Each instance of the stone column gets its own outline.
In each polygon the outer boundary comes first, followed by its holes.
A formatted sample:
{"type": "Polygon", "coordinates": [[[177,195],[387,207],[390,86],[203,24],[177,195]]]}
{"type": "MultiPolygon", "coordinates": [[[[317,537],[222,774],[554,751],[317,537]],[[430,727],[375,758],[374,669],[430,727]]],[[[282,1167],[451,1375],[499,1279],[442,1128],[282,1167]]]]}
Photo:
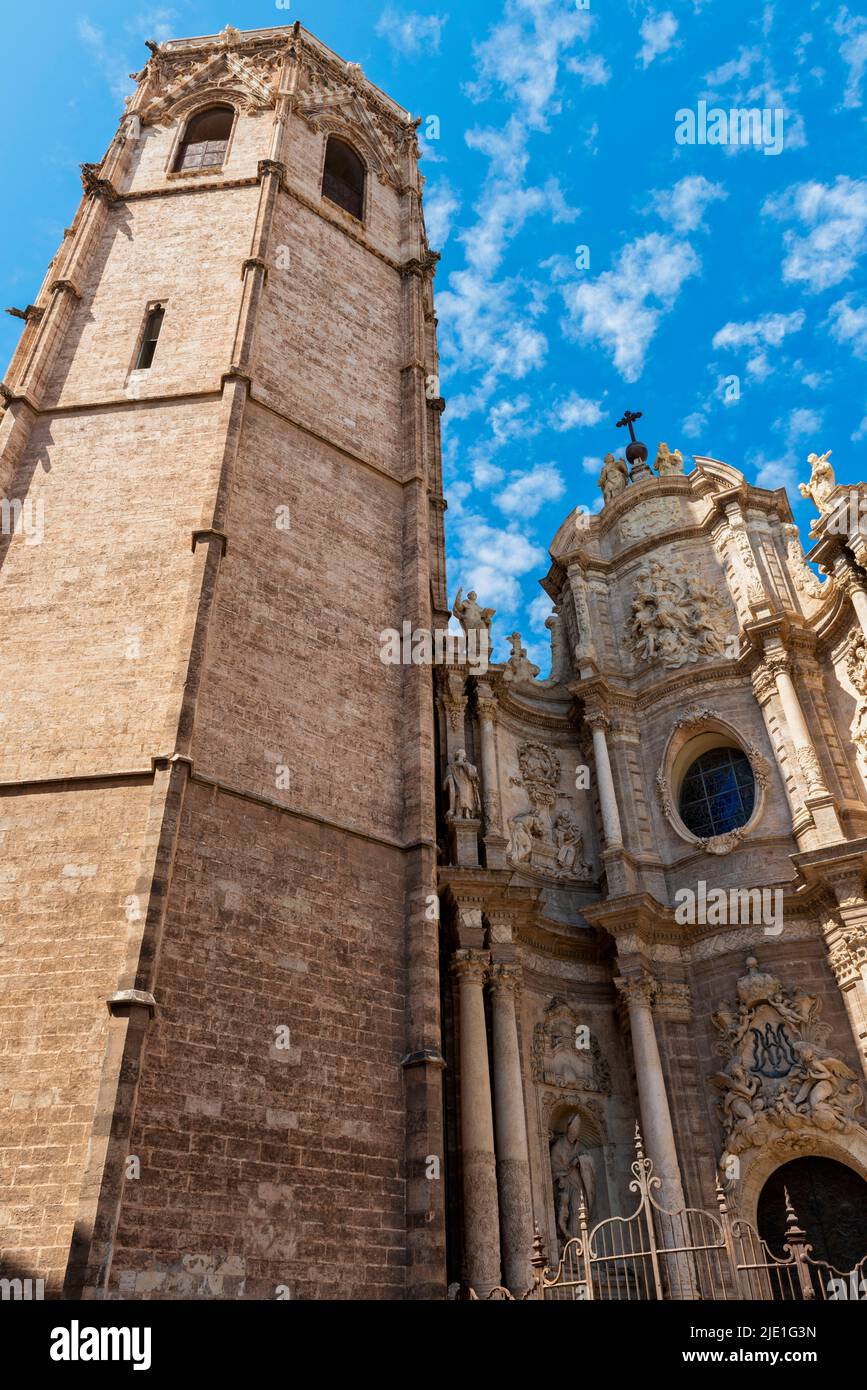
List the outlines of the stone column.
{"type": "Polygon", "coordinates": [[[500,1236],[493,1122],[483,990],[488,961],[487,952],[462,948],[455,953],[451,966],[459,986],[460,1084],[460,1107],[463,1190],[464,1279],[482,1297],[500,1282],[500,1236]]]}
{"type": "Polygon", "coordinates": [[[835,564],[833,573],[839,587],[850,599],[857,618],[863,633],[867,637],[867,591],[859,574],[852,565],[850,560],[844,557],[835,564]]]}
{"type": "Polygon", "coordinates": [[[652,1001],[657,985],[650,975],[645,974],[615,978],[615,984],[623,996],[627,1005],[639,1096],[642,1130],[648,1153],[654,1164],[654,1173],[663,1181],[659,1192],[661,1205],[674,1211],[684,1207],[685,1201],[670,1112],[652,1013],[652,1001]]]}
{"type": "Polygon", "coordinates": [[[843,868],[826,874],[837,901],[838,913],[827,912],[823,920],[823,933],[830,965],[846,1008],[862,1067],[867,1077],[867,902],[864,895],[864,876],[860,869],[843,868]]]}
{"type": "Polygon", "coordinates": [[[587,716],[587,722],[591,727],[605,843],[605,848],[622,847],[623,843],[622,831],[605,731],[609,726],[609,721],[603,713],[597,712],[587,716]]]}
{"type": "Polygon", "coordinates": [[[494,964],[490,976],[493,1030],[494,1110],[496,1145],[496,1169],[498,1182],[503,1271],[504,1282],[514,1295],[522,1295],[530,1287],[533,1232],[528,1146],[516,1011],[516,998],[520,983],[521,967],[511,964],[494,964]]]}
{"type": "Polygon", "coordinates": [[[807,787],[806,802],[816,827],[825,840],[838,840],[843,838],[835,806],[825,780],[817,752],[809,731],[792,677],[789,657],[782,649],[766,651],[766,664],[772,675],[795,750],[796,756],[807,787]]]}
{"type": "Polygon", "coordinates": [[[484,837],[486,867],[490,869],[502,869],[506,867],[506,852],[507,840],[503,832],[495,736],[497,705],[491,688],[487,683],[477,682],[476,688],[477,696],[476,703],[480,735],[480,755],[483,793],[482,797],[484,817],[484,837]]]}

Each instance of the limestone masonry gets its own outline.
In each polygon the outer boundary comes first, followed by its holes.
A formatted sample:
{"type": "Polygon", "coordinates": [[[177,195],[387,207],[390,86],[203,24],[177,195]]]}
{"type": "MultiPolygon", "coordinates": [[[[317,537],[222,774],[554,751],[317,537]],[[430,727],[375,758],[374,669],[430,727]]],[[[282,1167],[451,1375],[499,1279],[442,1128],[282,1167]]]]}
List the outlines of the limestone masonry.
{"type": "MultiPolygon", "coordinates": [[[[541,1296],[542,1279],[571,1297],[636,1297],[639,1266],[567,1276],[591,1229],[634,1212],[633,1165],[653,1164],[662,1224],[689,1206],[749,1230],[782,1260],[786,1186],[818,1259],[848,1271],[867,1251],[867,1142],[862,1089],[867,1051],[867,487],[838,488],[827,455],[812,455],[809,492],[818,510],[808,565],[785,493],[752,487],[731,464],[659,446],[653,469],[639,440],[604,463],[600,514],[570,513],[550,545],[551,675],[539,673],[514,633],[508,662],[488,661],[493,615],[482,594],[446,594],[434,279],[437,260],[425,233],[415,120],[299,25],[155,44],[103,161],[82,166],[83,198],[34,302],[0,392],[0,641],[6,678],[0,702],[0,1277],[44,1281],[47,1298],[412,1298],[541,1296]],[[381,633],[446,630],[454,613],[467,644],[441,661],[383,659],[381,633]]],[[[655,1296],[724,1297],[741,1266],[708,1285],[697,1260],[662,1253],[655,1296]]]]}

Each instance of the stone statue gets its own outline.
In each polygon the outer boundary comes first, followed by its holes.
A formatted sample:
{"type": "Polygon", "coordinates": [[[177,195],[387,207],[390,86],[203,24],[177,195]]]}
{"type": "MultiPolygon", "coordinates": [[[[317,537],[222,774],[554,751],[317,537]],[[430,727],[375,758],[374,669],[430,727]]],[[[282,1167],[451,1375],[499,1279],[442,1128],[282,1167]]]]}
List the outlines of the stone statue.
{"type": "Polygon", "coordinates": [[[832,451],[830,450],[820,456],[811,452],[807,460],[811,467],[811,476],[808,483],[798,485],[802,497],[811,499],[820,513],[824,514],[833,510],[831,500],[836,490],[835,474],[828,461],[832,451]]]}
{"type": "Polygon", "coordinates": [[[616,459],[611,452],[605,455],[603,468],[599,477],[598,484],[603,493],[604,503],[608,502],[624,491],[629,481],[629,475],[625,460],[621,458],[616,459]]]}
{"type": "Polygon", "coordinates": [[[595,1193],[595,1171],[592,1159],[588,1153],[581,1151],[580,1143],[581,1115],[576,1114],[571,1118],[565,1133],[555,1137],[551,1147],[551,1166],[555,1196],[557,1230],[564,1243],[580,1233],[579,1214],[582,1200],[588,1217],[592,1209],[595,1193]]]}
{"type": "Polygon", "coordinates": [[[661,476],[684,473],[684,462],[681,452],[677,449],[671,452],[666,442],[660,442],[655,462],[656,471],[661,476]]]}
{"type": "Polygon", "coordinates": [[[813,1047],[804,1047],[801,1054],[802,1084],[792,1099],[793,1108],[806,1114],[823,1131],[845,1129],[852,1112],[859,1102],[852,1090],[860,1092],[860,1088],[851,1084],[858,1081],[856,1075],[844,1062],[831,1057],[819,1058],[813,1047]]]}
{"type": "Polygon", "coordinates": [[[508,849],[508,856],[513,862],[518,863],[529,860],[534,846],[534,840],[543,840],[545,828],[535,809],[530,809],[516,815],[509,820],[510,838],[508,849]]]}
{"type": "Polygon", "coordinates": [[[475,766],[468,762],[465,749],[457,749],[454,759],[449,762],[443,786],[449,797],[448,814],[455,819],[474,819],[480,817],[479,775],[475,766]]]}
{"type": "Polygon", "coordinates": [[[491,608],[482,608],[477,601],[477,593],[473,590],[468,592],[466,600],[462,601],[463,589],[459,588],[452,611],[454,616],[458,619],[465,633],[481,630],[490,632],[492,619],[495,614],[495,610],[491,608]]]}
{"type": "Polygon", "coordinates": [[[589,876],[590,867],[582,859],[583,838],[575,818],[570,811],[564,810],[557,817],[553,826],[555,842],[557,847],[557,868],[562,874],[572,876],[589,876]]]}
{"type": "Polygon", "coordinates": [[[517,632],[513,632],[508,639],[511,646],[511,654],[503,672],[503,679],[508,683],[526,683],[531,681],[540,673],[540,668],[528,660],[526,648],[521,644],[521,635],[517,632]]]}

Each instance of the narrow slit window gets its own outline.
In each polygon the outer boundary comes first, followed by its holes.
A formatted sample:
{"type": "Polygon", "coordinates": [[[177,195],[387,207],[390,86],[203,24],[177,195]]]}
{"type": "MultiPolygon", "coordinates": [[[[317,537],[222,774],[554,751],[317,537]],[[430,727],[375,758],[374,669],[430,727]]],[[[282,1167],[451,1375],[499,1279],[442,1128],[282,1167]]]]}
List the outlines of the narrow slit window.
{"type": "Polygon", "coordinates": [[[365,165],[353,149],[333,135],[327,142],[322,188],[322,195],[343,208],[359,220],[363,220],[363,211],[365,180],[365,165]]]}
{"type": "Polygon", "coordinates": [[[149,369],[152,364],[164,317],[164,306],[157,305],[149,310],[146,321],[141,345],[136,363],[136,370],[149,369]]]}
{"type": "Polygon", "coordinates": [[[199,113],[190,120],[179,148],[174,167],[175,172],[222,167],[224,162],[235,113],[233,108],[228,106],[215,106],[199,113]]]}

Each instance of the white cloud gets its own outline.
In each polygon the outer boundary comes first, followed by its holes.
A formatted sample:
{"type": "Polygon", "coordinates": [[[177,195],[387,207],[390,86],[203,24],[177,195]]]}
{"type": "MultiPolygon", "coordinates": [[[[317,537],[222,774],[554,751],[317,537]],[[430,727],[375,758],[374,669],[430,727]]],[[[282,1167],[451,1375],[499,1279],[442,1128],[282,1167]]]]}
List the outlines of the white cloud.
{"type": "Polygon", "coordinates": [[[810,408],[797,407],[788,416],[777,420],[774,425],[774,431],[785,435],[787,441],[791,446],[803,439],[814,435],[821,429],[823,422],[822,413],[810,408]]]}
{"type": "Polygon", "coordinates": [[[478,218],[474,225],[461,233],[460,238],[465,245],[467,262],[474,269],[486,275],[492,274],[498,267],[509,243],[520,231],[529,217],[540,212],[548,212],[553,222],[572,222],[579,215],[578,210],[567,207],[556,179],[551,178],[541,187],[521,188],[505,185],[495,192],[488,183],[484,196],[477,206],[478,218]]]}
{"type": "Polygon", "coordinates": [[[534,416],[527,416],[531,406],[531,398],[526,394],[498,402],[489,413],[488,422],[491,429],[495,446],[502,447],[516,439],[532,437],[541,430],[541,422],[534,416]]]}
{"type": "Polygon", "coordinates": [[[454,218],[460,210],[460,201],[448,180],[442,177],[425,192],[424,201],[424,211],[426,228],[431,245],[437,248],[443,247],[448,240],[454,218]]]}
{"type": "Polygon", "coordinates": [[[850,275],[867,244],[867,179],[855,180],[841,174],[832,185],[813,181],[792,185],[781,194],[767,199],[762,208],[763,215],[782,221],[796,221],[809,230],[801,234],[789,228],[784,234],[785,256],[782,266],[782,279],[787,282],[803,282],[809,292],[816,293],[839,283],[850,275]]]}
{"type": "Polygon", "coordinates": [[[485,489],[502,481],[505,476],[505,472],[500,466],[493,463],[480,449],[472,464],[473,483],[476,488],[485,489]]]}
{"type": "Polygon", "coordinates": [[[548,594],[543,591],[536,596],[529,604],[527,610],[529,617],[531,628],[544,632],[546,621],[553,611],[553,603],[548,594]]]}
{"type": "Polygon", "coordinates": [[[767,459],[764,454],[758,454],[751,460],[756,470],[756,485],[763,488],[772,489],[783,487],[791,497],[797,496],[796,456],[789,450],[778,459],[767,459]]]}
{"type": "Polygon", "coordinates": [[[569,58],[566,62],[567,70],[581,77],[583,86],[598,86],[605,85],[610,81],[611,71],[603,57],[598,54],[591,54],[584,58],[569,58]]]}
{"type": "Polygon", "coordinates": [[[748,76],[753,66],[761,57],[761,51],[758,47],[748,48],[742,45],[737,58],[726,62],[705,75],[705,81],[711,89],[725,85],[736,77],[743,79],[748,76]]]}
{"type": "Polygon", "coordinates": [[[585,343],[595,343],[611,356],[615,366],[627,382],[635,381],[641,374],[647,349],[656,332],[663,313],[671,309],[685,280],[698,273],[701,261],[689,243],[655,232],[625,246],[612,269],[601,274],[594,280],[571,284],[562,290],[569,317],[564,325],[567,335],[585,343]]]}
{"type": "Polygon", "coordinates": [[[848,69],[848,77],[842,103],[845,108],[859,108],[862,104],[862,85],[867,69],[867,19],[861,16],[851,15],[846,7],[841,7],[833,26],[835,33],[843,39],[840,48],[840,55],[848,69]]]}
{"type": "Polygon", "coordinates": [[[832,377],[830,373],[809,372],[802,377],[802,384],[811,390],[817,390],[826,387],[832,383],[832,377]]]}
{"type": "Polygon", "coordinates": [[[548,416],[549,425],[559,433],[577,427],[594,426],[602,419],[602,411],[600,402],[589,400],[572,392],[554,404],[548,416]]]}
{"type": "Polygon", "coordinates": [[[867,305],[854,303],[850,295],[830,306],[827,322],[832,337],[839,343],[849,345],[854,355],[860,358],[867,357],[867,305]]]}
{"type": "Polygon", "coordinates": [[[643,41],[641,49],[637,55],[645,69],[659,56],[667,52],[673,44],[678,27],[678,21],[670,10],[657,14],[652,12],[645,17],[640,28],[640,36],[643,41]]]}
{"type": "Polygon", "coordinates": [[[451,533],[452,543],[456,548],[448,563],[453,586],[461,585],[464,589],[475,588],[483,605],[497,607],[511,613],[519,606],[521,593],[519,579],[525,574],[543,568],[546,556],[542,547],[531,542],[514,522],[506,529],[495,527],[483,516],[468,514],[459,518],[451,533]]]}
{"type": "Polygon", "coordinates": [[[539,464],[526,472],[511,475],[511,480],[501,494],[494,499],[498,508],[508,515],[526,518],[535,516],[544,504],[562,497],[565,490],[565,484],[556,466],[552,463],[539,464]]]}
{"type": "Polygon", "coordinates": [[[512,284],[489,281],[471,270],[461,270],[450,275],[449,288],[438,295],[437,304],[441,330],[441,350],[445,359],[464,371],[480,370],[483,374],[477,388],[464,399],[466,408],[460,411],[455,401],[450,402],[451,418],[460,418],[485,406],[500,377],[519,380],[544,363],[548,345],[545,335],[532,325],[514,302],[512,284]]]}
{"type": "Polygon", "coordinates": [[[689,438],[695,438],[701,435],[707,423],[707,415],[705,411],[701,410],[697,410],[688,415],[682,423],[681,428],[682,433],[689,438]]]}
{"type": "Polygon", "coordinates": [[[850,437],[853,442],[858,442],[867,436],[867,414],[865,414],[856,430],[852,433],[850,437]]]}
{"type": "Polygon", "coordinates": [[[384,38],[395,51],[411,57],[423,51],[438,51],[442,30],[449,16],[430,15],[426,16],[416,12],[401,13],[389,4],[383,11],[376,25],[376,34],[384,38]]]}
{"type": "Polygon", "coordinates": [[[582,463],[582,470],[592,476],[598,477],[598,474],[602,471],[603,462],[602,458],[598,456],[584,456],[582,463]]]}
{"type": "Polygon", "coordinates": [[[527,124],[534,129],[546,129],[548,116],[560,110],[556,89],[560,58],[578,39],[589,35],[594,20],[587,11],[578,10],[570,0],[506,0],[502,20],[494,26],[485,40],[475,46],[478,78],[466,87],[467,95],[474,101],[485,100],[498,85],[503,95],[520,109],[527,124]]]}
{"type": "Polygon", "coordinates": [[[724,185],[710,181],[702,175],[691,175],[680,179],[670,190],[654,190],[651,194],[652,208],[662,219],[671,223],[678,232],[693,232],[702,225],[705,208],[714,201],[727,199],[728,195],[724,185]]]}
{"type": "Polygon", "coordinates": [[[757,347],[761,345],[779,346],[787,335],[797,331],[803,326],[805,315],[803,311],[797,310],[787,315],[779,313],[769,313],[756,320],[738,323],[730,321],[714,334],[712,345],[714,349],[724,348],[757,347]]]}

